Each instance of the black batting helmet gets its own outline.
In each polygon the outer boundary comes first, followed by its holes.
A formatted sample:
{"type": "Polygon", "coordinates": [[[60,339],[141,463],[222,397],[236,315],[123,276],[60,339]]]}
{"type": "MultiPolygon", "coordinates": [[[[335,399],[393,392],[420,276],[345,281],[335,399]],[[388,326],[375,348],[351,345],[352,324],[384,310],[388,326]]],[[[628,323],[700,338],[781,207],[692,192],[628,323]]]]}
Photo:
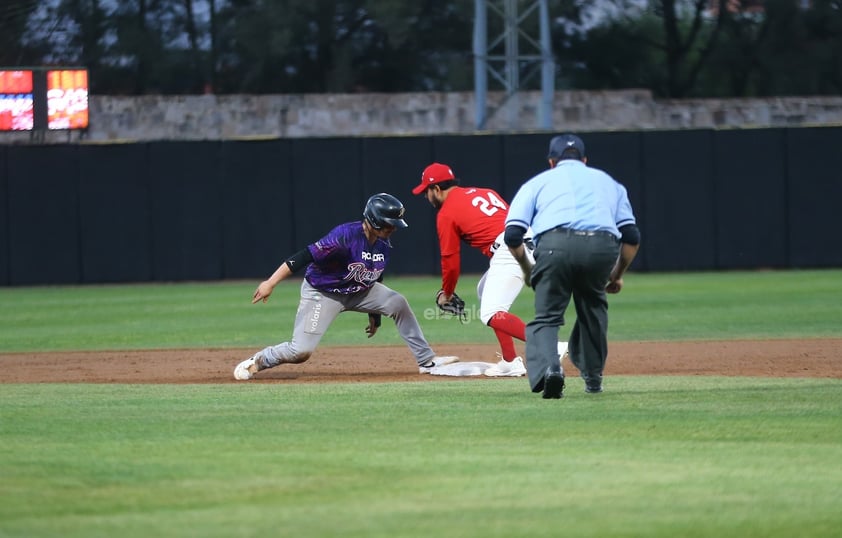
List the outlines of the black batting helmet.
{"type": "Polygon", "coordinates": [[[378,230],[387,225],[393,226],[396,228],[405,228],[409,226],[403,219],[405,209],[402,203],[395,197],[386,193],[381,193],[371,196],[367,202],[363,214],[364,217],[372,227],[378,230]]]}

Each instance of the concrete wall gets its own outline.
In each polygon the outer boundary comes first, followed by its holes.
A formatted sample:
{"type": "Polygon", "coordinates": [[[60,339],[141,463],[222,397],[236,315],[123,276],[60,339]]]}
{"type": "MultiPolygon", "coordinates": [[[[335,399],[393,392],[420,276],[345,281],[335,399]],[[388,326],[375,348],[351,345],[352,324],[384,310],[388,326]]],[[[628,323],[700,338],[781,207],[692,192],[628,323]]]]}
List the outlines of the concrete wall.
{"type": "MultiPolygon", "coordinates": [[[[86,132],[48,132],[41,138],[28,133],[0,133],[0,143],[24,143],[37,142],[60,143],[82,141],[103,142],[173,140],[222,140],[264,138],[295,138],[348,136],[470,134],[476,132],[474,92],[448,93],[424,93],[390,94],[213,95],[120,97],[91,95],[90,100],[90,129],[86,132]]],[[[724,99],[654,100],[649,90],[632,90],[599,92],[559,91],[554,98],[553,131],[616,131],[817,126],[842,125],[842,97],[781,97],[762,99],[724,99]]],[[[524,92],[505,102],[502,92],[491,92],[488,99],[490,114],[487,131],[500,133],[537,132],[541,92],[524,92]]]]}

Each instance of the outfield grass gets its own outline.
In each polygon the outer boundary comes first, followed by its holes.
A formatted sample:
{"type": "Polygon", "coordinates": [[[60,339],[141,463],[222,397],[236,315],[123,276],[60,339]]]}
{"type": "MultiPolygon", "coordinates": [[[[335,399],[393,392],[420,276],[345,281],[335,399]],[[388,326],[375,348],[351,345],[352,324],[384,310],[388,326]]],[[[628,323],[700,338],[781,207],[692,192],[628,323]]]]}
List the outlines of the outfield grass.
{"type": "Polygon", "coordinates": [[[842,386],[838,380],[793,380],[733,378],[612,378],[611,391],[595,397],[576,391],[561,401],[545,401],[526,393],[523,379],[465,382],[396,384],[180,386],[70,385],[2,386],[0,532],[2,536],[122,537],[173,536],[341,536],[345,537],[680,536],[837,536],[842,523],[839,501],[842,490],[842,386]]]}
{"type": "MultiPolygon", "coordinates": [[[[288,281],[279,285],[267,304],[251,305],[250,300],[257,282],[240,282],[16,288],[0,288],[0,352],[83,349],[125,349],[207,347],[264,347],[290,338],[298,297],[299,283],[288,281]]],[[[698,273],[694,274],[628,274],[623,292],[610,297],[610,341],[812,337],[842,336],[842,270],[819,271],[698,273]]],[[[466,325],[439,317],[432,303],[441,281],[434,278],[394,278],[385,282],[406,295],[432,343],[483,342],[490,340],[488,329],[479,320],[475,288],[478,276],[463,276],[457,290],[468,302],[470,318],[466,325]]],[[[402,344],[393,326],[388,321],[374,339],[368,340],[363,330],[368,321],[363,314],[341,314],[322,341],[324,345],[402,344]]],[[[532,311],[532,290],[522,291],[511,311],[528,320],[532,311]]],[[[572,307],[568,310],[568,323],[576,319],[572,307]]]]}
{"type": "MultiPolygon", "coordinates": [[[[550,402],[528,392],[524,378],[384,384],[57,385],[0,384],[0,537],[294,536],[391,537],[637,536],[642,537],[836,537],[842,527],[842,380],[613,376],[604,395],[584,395],[580,379],[571,379],[564,399],[550,402]]],[[[265,306],[248,304],[256,281],[160,285],[0,288],[0,351],[261,346],[287,337],[297,301],[297,285],[285,282],[265,306]]],[[[786,272],[628,275],[624,292],[611,298],[611,340],[640,340],[819,337],[842,336],[842,270],[786,272]]],[[[426,318],[438,280],[406,277],[389,282],[408,296],[429,337],[438,342],[489,342],[489,332],[480,323],[426,318]]],[[[387,325],[373,341],[365,339],[363,315],[341,315],[323,344],[399,343],[387,325]]],[[[513,310],[528,319],[531,291],[525,291],[513,310]]],[[[461,282],[460,293],[469,299],[475,277],[461,282]]]]}

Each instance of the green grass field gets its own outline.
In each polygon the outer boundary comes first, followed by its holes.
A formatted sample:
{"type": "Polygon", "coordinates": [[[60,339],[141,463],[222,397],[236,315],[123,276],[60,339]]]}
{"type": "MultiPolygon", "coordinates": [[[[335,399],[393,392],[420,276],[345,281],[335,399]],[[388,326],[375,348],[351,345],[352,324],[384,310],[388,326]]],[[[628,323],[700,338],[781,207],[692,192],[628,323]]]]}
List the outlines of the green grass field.
{"type": "MultiPolygon", "coordinates": [[[[114,285],[69,287],[0,288],[0,352],[85,349],[123,349],[213,347],[261,347],[289,337],[298,300],[299,282],[282,282],[266,304],[250,305],[251,296],[258,281],[209,283],[114,285]]],[[[610,340],[621,341],[826,337],[842,335],[842,270],[819,271],[670,274],[629,274],[624,292],[610,297],[610,340]]],[[[493,342],[487,327],[477,320],[476,276],[463,276],[456,291],[468,302],[469,323],[463,324],[435,317],[434,296],[440,285],[439,279],[403,277],[385,281],[407,297],[431,342],[493,342]]],[[[322,341],[324,345],[402,344],[398,336],[388,322],[372,341],[362,332],[367,320],[361,313],[340,316],[322,341]]],[[[528,320],[532,309],[532,291],[522,291],[511,311],[528,320]]],[[[576,317],[571,306],[568,312],[568,327],[576,317]]]]}
{"type": "MultiPolygon", "coordinates": [[[[571,392],[561,401],[546,401],[528,392],[522,378],[385,384],[57,385],[0,384],[0,537],[295,536],[389,537],[690,536],[838,536],[842,525],[842,380],[617,376],[601,396],[571,392]]],[[[262,346],[286,337],[297,302],[297,283],[281,284],[267,305],[248,304],[257,281],[158,285],[0,288],[0,353],[18,351],[262,346]]],[[[651,340],[842,337],[842,270],[628,275],[624,292],[610,298],[611,340],[651,340]]],[[[439,281],[431,278],[394,278],[386,282],[407,295],[430,339],[439,342],[489,342],[490,334],[475,318],[463,326],[450,319],[435,319],[429,306],[439,281]]],[[[322,345],[400,343],[392,328],[367,341],[361,314],[341,315],[322,345]]],[[[532,293],[526,290],[512,310],[528,319],[532,293]]],[[[463,278],[458,292],[473,304],[475,278],[463,278]]]]}

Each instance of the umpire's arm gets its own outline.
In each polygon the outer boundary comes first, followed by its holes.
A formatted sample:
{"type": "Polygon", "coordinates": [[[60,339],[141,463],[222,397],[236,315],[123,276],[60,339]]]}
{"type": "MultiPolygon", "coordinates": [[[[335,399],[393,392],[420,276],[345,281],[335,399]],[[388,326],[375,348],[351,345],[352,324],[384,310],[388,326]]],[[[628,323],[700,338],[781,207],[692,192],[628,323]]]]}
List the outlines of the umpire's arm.
{"type": "Polygon", "coordinates": [[[640,244],[640,232],[636,224],[629,224],[619,228],[622,235],[620,252],[617,260],[609,276],[609,281],[606,286],[606,292],[611,293],[619,293],[623,286],[623,276],[637,254],[640,244]]]}

